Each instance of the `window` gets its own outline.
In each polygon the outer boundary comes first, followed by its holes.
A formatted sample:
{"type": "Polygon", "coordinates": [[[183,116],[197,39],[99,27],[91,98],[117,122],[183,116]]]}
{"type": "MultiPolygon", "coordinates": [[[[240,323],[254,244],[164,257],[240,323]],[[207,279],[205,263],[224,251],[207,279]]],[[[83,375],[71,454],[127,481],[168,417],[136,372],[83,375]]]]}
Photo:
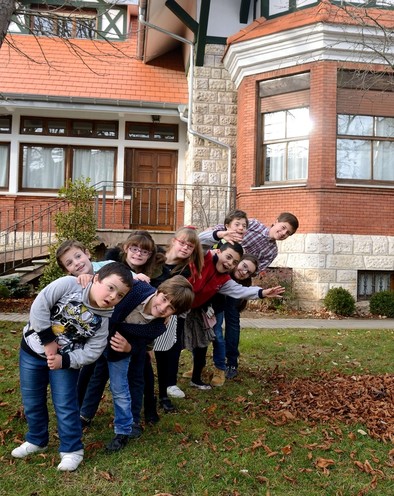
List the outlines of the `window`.
{"type": "Polygon", "coordinates": [[[394,181],[394,168],[392,164],[392,159],[394,152],[394,118],[390,117],[365,116],[361,115],[345,115],[339,114],[338,119],[337,160],[337,178],[358,181],[373,181],[377,182],[394,181]]]}
{"type": "Polygon", "coordinates": [[[146,123],[126,122],[126,139],[139,140],[163,141],[170,142],[178,142],[178,125],[151,123],[146,123]]]}
{"type": "Polygon", "coordinates": [[[394,272],[384,271],[358,271],[358,287],[357,296],[358,300],[369,300],[372,295],[378,292],[394,289],[394,272]]]}
{"type": "Polygon", "coordinates": [[[115,139],[118,138],[118,121],[103,121],[72,119],[62,119],[39,117],[26,117],[21,117],[21,134],[40,135],[51,135],[66,136],[115,139]]]}
{"type": "Polygon", "coordinates": [[[20,186],[22,190],[57,190],[63,186],[68,178],[75,180],[80,177],[90,177],[92,185],[96,185],[97,189],[101,187],[99,183],[104,182],[113,182],[115,178],[116,148],[96,148],[68,146],[60,146],[21,144],[22,178],[20,186]]]}
{"type": "Polygon", "coordinates": [[[42,36],[58,36],[64,38],[85,38],[92,39],[96,38],[97,28],[97,14],[95,10],[80,9],[76,7],[70,8],[48,5],[46,6],[32,6],[32,12],[30,15],[30,28],[35,35],[42,36]]]}
{"type": "Polygon", "coordinates": [[[309,108],[304,107],[290,110],[285,110],[263,114],[263,154],[264,182],[282,182],[306,180],[308,171],[309,137],[310,122],[309,121],[309,108]]]}
{"type": "Polygon", "coordinates": [[[9,144],[0,143],[0,189],[4,189],[8,187],[8,181],[9,159],[9,144]]]}
{"type": "Polygon", "coordinates": [[[4,134],[7,133],[11,133],[11,128],[12,120],[11,116],[7,115],[6,116],[0,115],[0,133],[4,134]]]}

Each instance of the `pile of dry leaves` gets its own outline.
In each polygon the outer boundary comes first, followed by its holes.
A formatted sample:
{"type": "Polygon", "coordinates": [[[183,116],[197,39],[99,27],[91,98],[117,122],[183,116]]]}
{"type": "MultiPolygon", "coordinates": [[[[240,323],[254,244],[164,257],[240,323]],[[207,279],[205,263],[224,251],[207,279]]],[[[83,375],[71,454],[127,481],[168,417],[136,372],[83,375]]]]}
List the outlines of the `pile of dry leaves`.
{"type": "Polygon", "coordinates": [[[274,391],[273,397],[267,406],[267,414],[277,426],[297,418],[312,422],[337,420],[348,424],[362,423],[367,429],[370,436],[386,442],[394,442],[394,376],[389,374],[377,376],[369,375],[337,375],[333,376],[323,372],[318,378],[297,378],[291,381],[287,381],[282,377],[272,375],[269,381],[274,391]]]}

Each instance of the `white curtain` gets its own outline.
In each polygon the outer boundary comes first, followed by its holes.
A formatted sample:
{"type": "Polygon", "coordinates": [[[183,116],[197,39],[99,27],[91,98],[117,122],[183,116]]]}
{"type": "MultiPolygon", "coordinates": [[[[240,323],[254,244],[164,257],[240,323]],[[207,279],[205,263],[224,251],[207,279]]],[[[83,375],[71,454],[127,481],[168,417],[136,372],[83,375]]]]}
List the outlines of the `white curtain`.
{"type": "Polygon", "coordinates": [[[25,188],[50,189],[58,189],[63,186],[65,177],[64,173],[65,167],[65,149],[57,147],[56,148],[36,146],[31,146],[25,145],[23,148],[23,175],[22,186],[25,188]]]}
{"type": "Polygon", "coordinates": [[[112,182],[114,179],[115,150],[93,149],[73,149],[73,180],[81,177],[90,178],[92,184],[96,184],[102,182],[112,182]]]}
{"type": "Polygon", "coordinates": [[[7,182],[8,176],[9,153],[9,149],[8,145],[0,145],[0,187],[6,187],[8,186],[7,182]]]}

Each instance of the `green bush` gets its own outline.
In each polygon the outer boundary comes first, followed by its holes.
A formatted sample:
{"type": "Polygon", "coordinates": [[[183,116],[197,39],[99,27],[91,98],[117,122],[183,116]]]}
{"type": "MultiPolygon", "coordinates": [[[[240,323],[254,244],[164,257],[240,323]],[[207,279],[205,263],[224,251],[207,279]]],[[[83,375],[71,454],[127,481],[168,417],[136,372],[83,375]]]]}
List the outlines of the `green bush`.
{"type": "Polygon", "coordinates": [[[370,313],[374,315],[378,315],[385,316],[390,318],[394,318],[394,291],[383,291],[373,294],[370,300],[370,313]]]}
{"type": "Polygon", "coordinates": [[[324,305],[326,309],[335,313],[338,315],[349,316],[353,314],[355,310],[355,300],[349,291],[341,287],[330,289],[327,294],[323,301],[324,305]]]}
{"type": "Polygon", "coordinates": [[[32,293],[32,287],[28,284],[20,284],[18,277],[8,277],[10,278],[3,279],[0,284],[0,297],[3,298],[16,298],[14,299],[29,297],[32,293]]]}
{"type": "Polygon", "coordinates": [[[44,272],[40,279],[39,288],[40,290],[53,281],[60,277],[65,275],[58,265],[56,259],[56,251],[59,245],[66,240],[75,239],[83,243],[90,253],[94,253],[94,246],[96,238],[96,219],[94,211],[94,201],[96,194],[94,187],[90,185],[90,178],[81,178],[74,181],[69,180],[65,186],[59,190],[59,197],[65,199],[69,205],[67,212],[58,212],[55,216],[55,221],[57,242],[49,248],[49,262],[45,267],[44,272]]]}

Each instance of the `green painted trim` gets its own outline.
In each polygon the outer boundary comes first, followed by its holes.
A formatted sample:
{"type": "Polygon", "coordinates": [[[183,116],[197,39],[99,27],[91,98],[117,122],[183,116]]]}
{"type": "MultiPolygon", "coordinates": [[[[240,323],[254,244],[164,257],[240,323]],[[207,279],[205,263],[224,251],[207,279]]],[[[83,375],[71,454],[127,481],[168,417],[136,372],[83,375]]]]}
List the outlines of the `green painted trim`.
{"type": "Polygon", "coordinates": [[[211,36],[207,36],[206,39],[206,44],[210,44],[225,45],[227,42],[227,38],[225,37],[219,37],[211,36]]]}
{"type": "Polygon", "coordinates": [[[240,11],[239,18],[239,22],[243,24],[247,24],[249,15],[251,0],[241,0],[240,11]]]}
{"type": "Polygon", "coordinates": [[[207,30],[209,17],[210,7],[210,0],[202,0],[200,10],[199,27],[196,39],[196,66],[203,66],[204,64],[205,49],[207,37],[207,30]]]}
{"type": "Polygon", "coordinates": [[[178,4],[173,0],[167,0],[164,5],[175,14],[192,32],[196,35],[198,31],[198,23],[178,4]]]}

